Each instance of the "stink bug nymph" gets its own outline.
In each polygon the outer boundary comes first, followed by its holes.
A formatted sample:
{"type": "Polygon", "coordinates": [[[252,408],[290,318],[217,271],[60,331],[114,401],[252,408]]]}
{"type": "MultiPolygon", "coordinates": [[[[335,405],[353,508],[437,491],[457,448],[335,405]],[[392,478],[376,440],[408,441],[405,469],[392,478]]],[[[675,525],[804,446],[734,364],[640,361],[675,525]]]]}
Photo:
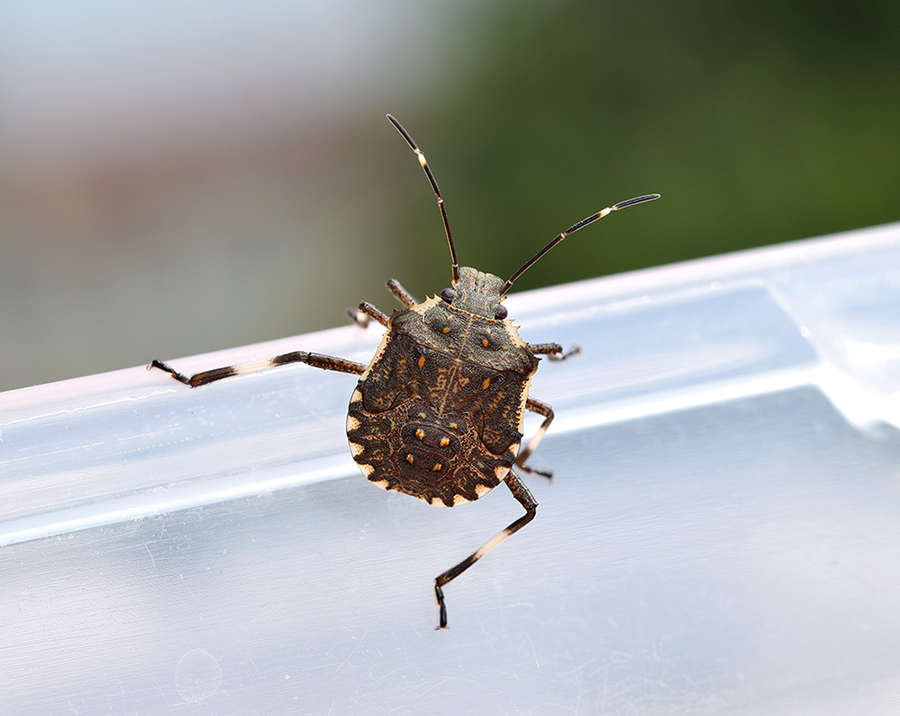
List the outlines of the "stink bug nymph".
{"type": "Polygon", "coordinates": [[[327,370],[356,374],[360,377],[350,399],[346,429],[352,455],[366,478],[384,489],[404,493],[436,506],[451,507],[478,499],[503,481],[526,513],[460,562],[436,577],[434,588],[439,608],[439,629],[448,627],[443,587],[535,517],[537,502],[514,470],[551,475],[525,465],[555,416],[550,406],[529,396],[529,385],[541,355],[559,359],[567,357],[558,343],[528,344],[521,339],[501,302],[517,278],[568,235],[614,211],[660,198],[656,193],[625,200],[595,213],[562,232],[505,281],[491,274],[459,266],[443,199],[424,155],[404,128],[389,114],[388,118],[416,154],[437,199],[452,260],[452,286],[421,303],[392,278],[386,286],[405,308],[388,316],[366,301],[350,317],[363,328],[373,319],[387,329],[369,366],[337,357],[298,351],[259,361],[205,371],[188,377],[156,359],[147,367],[161,369],[192,389],[229,377],[296,362],[327,370]],[[544,416],[543,422],[525,447],[520,450],[525,410],[544,416]]]}

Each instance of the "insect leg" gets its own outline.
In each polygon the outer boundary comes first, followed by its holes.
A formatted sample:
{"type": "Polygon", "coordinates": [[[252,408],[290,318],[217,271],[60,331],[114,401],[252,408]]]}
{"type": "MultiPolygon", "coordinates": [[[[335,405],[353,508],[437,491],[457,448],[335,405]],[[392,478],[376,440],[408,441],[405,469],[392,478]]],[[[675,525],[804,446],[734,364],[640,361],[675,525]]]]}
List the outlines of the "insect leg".
{"type": "Polygon", "coordinates": [[[363,328],[367,327],[370,319],[373,319],[387,328],[389,317],[368,301],[364,301],[359,304],[358,308],[355,312],[351,309],[347,309],[347,314],[353,322],[363,328]]]}
{"type": "Polygon", "coordinates": [[[440,612],[438,628],[447,628],[447,612],[442,587],[461,574],[500,543],[534,519],[538,504],[526,486],[512,470],[507,475],[505,482],[512,494],[526,510],[526,514],[512,523],[468,557],[453,567],[440,574],[435,580],[435,593],[440,612]]]}
{"type": "Polygon", "coordinates": [[[561,361],[580,353],[581,349],[577,346],[573,346],[569,351],[563,352],[562,345],[555,343],[545,343],[543,344],[526,344],[526,348],[533,354],[538,355],[548,355],[549,359],[555,361],[561,361]]]}
{"type": "Polygon", "coordinates": [[[549,343],[533,344],[529,343],[525,346],[532,354],[539,355],[563,355],[563,350],[561,345],[557,343],[549,343]]]}
{"type": "Polygon", "coordinates": [[[395,279],[392,278],[387,281],[387,288],[407,309],[411,308],[420,302],[414,297],[395,279]]]}
{"type": "Polygon", "coordinates": [[[545,403],[532,398],[528,398],[525,405],[526,409],[537,413],[541,415],[545,418],[538,430],[525,447],[518,455],[516,463],[522,470],[531,473],[540,475],[548,479],[552,479],[552,472],[548,471],[535,469],[527,466],[524,463],[537,447],[554,417],[554,413],[551,407],[545,403]]]}
{"type": "MultiPolygon", "coordinates": [[[[356,311],[347,308],[347,314],[351,321],[364,328],[368,325],[370,319],[374,319],[382,325],[387,327],[389,319],[387,315],[382,312],[369,302],[362,302],[356,311]]],[[[406,309],[411,308],[419,303],[417,299],[413,296],[395,279],[392,278],[387,281],[387,288],[398,300],[406,309]]]]}
{"type": "Polygon", "coordinates": [[[229,377],[258,371],[286,364],[301,362],[317,368],[360,375],[366,370],[365,365],[344,359],[320,354],[297,351],[262,360],[229,366],[205,371],[189,376],[178,372],[165,363],[154,359],[146,368],[158,368],[168,373],[176,380],[192,388],[204,385],[229,377]]]}

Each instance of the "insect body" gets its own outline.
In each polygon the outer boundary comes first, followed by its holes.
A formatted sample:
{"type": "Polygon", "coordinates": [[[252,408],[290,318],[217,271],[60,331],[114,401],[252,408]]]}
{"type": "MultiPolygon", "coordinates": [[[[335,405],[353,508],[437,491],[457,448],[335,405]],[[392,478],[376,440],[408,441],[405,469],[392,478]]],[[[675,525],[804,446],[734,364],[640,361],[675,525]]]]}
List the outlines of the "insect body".
{"type": "Polygon", "coordinates": [[[437,576],[434,589],[439,608],[439,629],[448,626],[443,587],[536,516],[537,502],[514,470],[550,476],[525,464],[553,419],[551,407],[529,396],[529,385],[541,354],[560,359],[567,357],[557,343],[527,344],[520,338],[501,303],[513,282],[542,256],[571,233],[616,210],[659,198],[654,193],[609,206],[561,233],[507,280],[467,267],[459,267],[443,201],[437,184],[423,154],[397,120],[387,116],[417,155],[438,201],[452,258],[452,286],[421,303],[392,278],[386,285],[405,308],[389,317],[365,301],[351,317],[364,327],[371,318],[388,329],[369,366],[340,358],[299,351],[256,362],[205,371],[188,377],[156,359],[148,367],[164,370],[180,382],[194,388],[232,376],[296,362],[324,369],[360,375],[348,409],[347,432],[352,456],[368,479],[384,489],[409,494],[432,505],[450,507],[478,499],[503,481],[526,513],[458,564],[437,576]],[[538,412],[545,419],[526,447],[520,450],[525,411],[538,412]]]}
{"type": "Polygon", "coordinates": [[[516,460],[521,438],[520,429],[527,399],[527,383],[539,364],[509,321],[498,321],[494,313],[499,302],[500,279],[464,266],[453,293],[445,292],[450,300],[438,296],[394,315],[379,349],[353,395],[348,416],[347,430],[353,456],[368,478],[386,489],[409,494],[434,505],[450,507],[477,499],[505,479],[516,460]]]}

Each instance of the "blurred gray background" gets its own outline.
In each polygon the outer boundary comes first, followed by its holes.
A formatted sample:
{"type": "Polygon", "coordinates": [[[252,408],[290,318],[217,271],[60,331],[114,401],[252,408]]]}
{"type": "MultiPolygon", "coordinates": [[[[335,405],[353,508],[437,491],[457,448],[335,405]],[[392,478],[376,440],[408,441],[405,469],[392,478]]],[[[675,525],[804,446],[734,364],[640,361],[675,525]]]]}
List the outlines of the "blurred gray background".
{"type": "Polygon", "coordinates": [[[560,230],[612,202],[655,190],[664,200],[610,218],[572,238],[516,283],[521,289],[900,220],[900,6],[893,0],[770,2],[641,2],[345,0],[328,3],[159,2],[148,5],[95,0],[66,3],[15,0],[0,4],[0,389],[9,389],[341,325],[343,309],[368,298],[389,311],[393,304],[382,283],[393,275],[420,297],[448,285],[449,267],[438,211],[416,159],[383,116],[389,111],[401,120],[428,156],[443,191],[462,263],[506,277],[560,230]]]}

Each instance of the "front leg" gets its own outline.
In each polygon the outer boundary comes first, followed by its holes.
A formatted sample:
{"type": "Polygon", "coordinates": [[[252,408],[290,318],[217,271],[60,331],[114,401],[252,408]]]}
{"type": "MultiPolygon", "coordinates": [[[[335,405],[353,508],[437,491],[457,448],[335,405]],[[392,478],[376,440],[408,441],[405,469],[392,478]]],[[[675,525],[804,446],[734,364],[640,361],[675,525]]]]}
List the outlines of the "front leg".
{"type": "Polygon", "coordinates": [[[387,327],[389,321],[389,317],[368,301],[362,301],[355,312],[351,309],[347,309],[347,314],[351,320],[359,326],[365,329],[368,325],[371,318],[383,326],[387,327]]]}
{"type": "Polygon", "coordinates": [[[417,299],[411,294],[395,279],[392,278],[387,281],[387,288],[398,300],[404,307],[408,309],[413,307],[419,303],[417,299]]]}
{"type": "MultiPolygon", "coordinates": [[[[367,327],[370,319],[375,320],[386,328],[390,318],[371,303],[365,301],[359,304],[358,310],[347,309],[347,314],[351,321],[363,328],[367,327]]],[[[396,279],[390,278],[386,284],[388,289],[406,309],[414,307],[419,302],[396,279]]]]}
{"type": "Polygon", "coordinates": [[[557,343],[544,343],[542,344],[526,344],[526,348],[534,355],[547,355],[550,360],[557,361],[565,360],[582,352],[579,346],[573,346],[569,351],[564,352],[561,345],[557,343]]]}
{"type": "Polygon", "coordinates": [[[298,351],[262,360],[249,362],[205,371],[189,376],[184,375],[163,362],[155,359],[146,367],[150,369],[155,368],[169,373],[172,378],[192,388],[201,386],[227,378],[263,370],[292,363],[301,362],[317,368],[360,375],[367,369],[365,365],[341,358],[321,354],[298,351]]]}

